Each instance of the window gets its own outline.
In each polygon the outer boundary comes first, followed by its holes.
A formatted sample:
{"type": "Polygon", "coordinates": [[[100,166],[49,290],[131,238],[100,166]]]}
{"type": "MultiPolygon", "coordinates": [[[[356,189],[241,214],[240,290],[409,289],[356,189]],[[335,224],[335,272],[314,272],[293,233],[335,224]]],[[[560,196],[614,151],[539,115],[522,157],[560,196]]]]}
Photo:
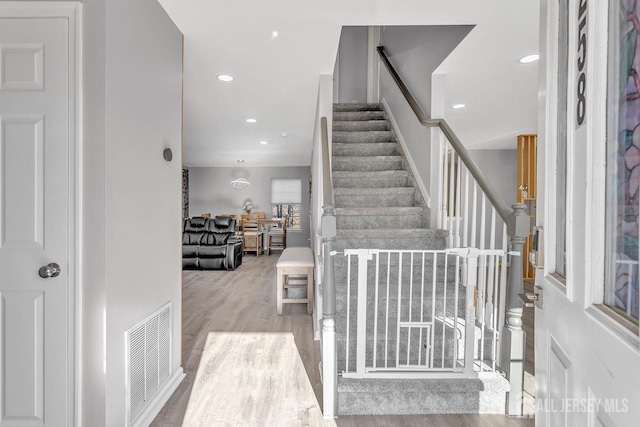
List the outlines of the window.
{"type": "Polygon", "coordinates": [[[568,43],[569,21],[569,5],[567,0],[559,0],[558,40],[558,62],[557,89],[558,93],[557,100],[557,114],[558,120],[556,138],[557,136],[556,181],[556,234],[555,273],[562,277],[566,277],[566,223],[567,205],[566,201],[567,191],[567,150],[568,102],[568,73],[565,71],[569,69],[568,43]]]}
{"type": "Polygon", "coordinates": [[[639,250],[640,172],[640,72],[637,66],[640,55],[639,31],[636,25],[636,10],[640,0],[631,1],[613,1],[610,16],[609,59],[607,130],[606,189],[605,274],[604,280],[605,284],[604,303],[637,325],[639,314],[639,283],[638,276],[639,250]]]}
{"type": "Polygon", "coordinates": [[[288,214],[288,219],[287,228],[292,229],[301,229],[301,205],[302,181],[298,179],[272,179],[272,195],[271,199],[272,205],[272,217],[277,218],[282,218],[288,214]]]}

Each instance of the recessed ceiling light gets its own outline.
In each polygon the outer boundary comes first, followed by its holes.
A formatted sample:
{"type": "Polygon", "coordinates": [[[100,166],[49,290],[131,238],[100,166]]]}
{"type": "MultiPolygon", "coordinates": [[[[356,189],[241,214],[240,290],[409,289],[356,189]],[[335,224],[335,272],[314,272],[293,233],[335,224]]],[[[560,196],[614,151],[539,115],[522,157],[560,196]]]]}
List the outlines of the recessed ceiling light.
{"type": "Polygon", "coordinates": [[[251,123],[256,123],[257,120],[252,118],[248,118],[247,120],[246,118],[246,122],[251,123]]]}
{"type": "Polygon", "coordinates": [[[466,106],[466,104],[456,104],[451,107],[454,109],[458,109],[465,108],[466,106]]]}
{"type": "Polygon", "coordinates": [[[229,82],[234,80],[234,77],[230,75],[226,74],[221,74],[217,75],[217,77],[218,79],[224,82],[229,82]]]}
{"type": "Polygon", "coordinates": [[[272,37],[274,38],[278,37],[279,34],[278,31],[273,31],[272,33],[272,37]]]}
{"type": "Polygon", "coordinates": [[[288,137],[288,133],[287,132],[283,132],[279,135],[282,137],[288,137]]]}
{"type": "Polygon", "coordinates": [[[260,141],[260,144],[265,145],[269,144],[268,143],[268,141],[260,141]]]}
{"type": "Polygon", "coordinates": [[[244,160],[243,159],[239,159],[238,158],[237,163],[244,163],[244,160]]]}
{"type": "Polygon", "coordinates": [[[539,58],[539,54],[533,54],[522,57],[523,58],[519,59],[519,62],[524,64],[529,63],[531,63],[537,61],[539,58]]]}

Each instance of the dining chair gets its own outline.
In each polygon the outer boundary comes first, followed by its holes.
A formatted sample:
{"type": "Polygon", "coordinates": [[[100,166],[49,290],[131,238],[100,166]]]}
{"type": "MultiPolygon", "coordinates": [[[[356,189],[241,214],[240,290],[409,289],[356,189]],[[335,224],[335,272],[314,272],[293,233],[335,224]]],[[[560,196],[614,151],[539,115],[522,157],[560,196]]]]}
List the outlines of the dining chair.
{"type": "Polygon", "coordinates": [[[284,215],[282,219],[282,228],[277,228],[271,229],[267,234],[267,255],[269,255],[271,250],[282,250],[286,249],[286,233],[288,221],[288,215],[284,215]]]}
{"type": "Polygon", "coordinates": [[[250,252],[248,251],[255,252],[258,257],[263,248],[263,233],[256,220],[243,220],[243,253],[250,252]]]}

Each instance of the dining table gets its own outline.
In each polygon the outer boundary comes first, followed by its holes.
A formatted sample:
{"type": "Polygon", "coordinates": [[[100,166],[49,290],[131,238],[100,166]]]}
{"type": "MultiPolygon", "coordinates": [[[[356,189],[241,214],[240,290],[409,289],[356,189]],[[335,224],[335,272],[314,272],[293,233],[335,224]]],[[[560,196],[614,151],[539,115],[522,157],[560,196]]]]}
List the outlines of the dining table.
{"type": "MultiPolygon", "coordinates": [[[[258,228],[263,231],[263,248],[266,248],[267,242],[267,235],[271,227],[282,224],[282,218],[253,218],[250,220],[258,222],[258,228]]],[[[242,220],[240,220],[240,229],[242,229],[242,220]]]]}

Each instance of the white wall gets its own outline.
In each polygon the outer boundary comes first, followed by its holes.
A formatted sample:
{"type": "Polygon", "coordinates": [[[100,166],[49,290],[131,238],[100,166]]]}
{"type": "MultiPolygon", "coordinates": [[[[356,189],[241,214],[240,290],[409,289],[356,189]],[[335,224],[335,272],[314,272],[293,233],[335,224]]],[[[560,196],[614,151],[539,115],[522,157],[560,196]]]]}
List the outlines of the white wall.
{"type": "Polygon", "coordinates": [[[106,11],[105,157],[106,311],[107,332],[106,371],[106,426],[123,426],[125,418],[125,331],[168,302],[173,302],[173,325],[172,368],[175,373],[180,367],[181,359],[181,126],[182,58],[182,36],[157,0],[108,0],[106,11]],[[174,154],[173,162],[164,161],[162,153],[165,148],[171,148],[174,154]]]}
{"type": "Polygon", "coordinates": [[[510,206],[516,203],[517,185],[517,149],[489,149],[487,150],[469,150],[470,154],[484,174],[494,187],[499,195],[504,199],[506,203],[510,206]]]}
{"type": "MultiPolygon", "coordinates": [[[[493,186],[499,196],[510,206],[516,203],[517,179],[517,149],[488,149],[486,150],[469,150],[470,154],[486,177],[493,186]]],[[[494,241],[498,242],[502,242],[503,230],[496,227],[494,241]]],[[[491,204],[487,202],[486,215],[487,225],[491,217],[491,204]]],[[[486,230],[485,248],[490,247],[490,233],[486,230]]],[[[481,209],[478,208],[477,220],[479,225],[481,218],[481,209]]],[[[478,207],[481,199],[478,195],[478,207]]],[[[479,229],[477,235],[479,240],[480,233],[479,229]]]]}
{"type": "MultiPolygon", "coordinates": [[[[431,114],[431,75],[440,64],[471,30],[473,26],[387,26],[381,28],[380,42],[395,69],[427,115],[431,114]]],[[[417,168],[417,173],[427,189],[430,187],[430,131],[419,123],[410,107],[385,67],[381,64],[380,79],[380,96],[386,103],[395,119],[417,168]]]]}
{"type": "Polygon", "coordinates": [[[362,103],[367,102],[367,63],[368,27],[364,26],[355,27],[350,26],[342,28],[339,51],[339,60],[338,100],[335,102],[348,103],[356,101],[362,103]]]}
{"type": "Polygon", "coordinates": [[[300,179],[302,183],[301,216],[301,231],[287,230],[287,245],[292,246],[300,246],[309,247],[310,229],[310,206],[308,184],[310,173],[310,166],[298,167],[193,167],[189,167],[190,190],[189,199],[191,216],[198,216],[204,213],[209,213],[213,216],[223,214],[242,214],[243,206],[247,200],[251,200],[253,204],[253,211],[264,211],[266,217],[271,217],[271,179],[300,179]],[[251,185],[243,190],[237,190],[232,187],[231,181],[241,177],[247,179],[251,185]]]}

